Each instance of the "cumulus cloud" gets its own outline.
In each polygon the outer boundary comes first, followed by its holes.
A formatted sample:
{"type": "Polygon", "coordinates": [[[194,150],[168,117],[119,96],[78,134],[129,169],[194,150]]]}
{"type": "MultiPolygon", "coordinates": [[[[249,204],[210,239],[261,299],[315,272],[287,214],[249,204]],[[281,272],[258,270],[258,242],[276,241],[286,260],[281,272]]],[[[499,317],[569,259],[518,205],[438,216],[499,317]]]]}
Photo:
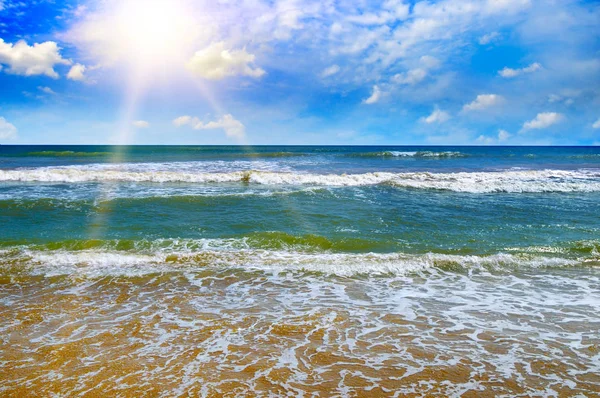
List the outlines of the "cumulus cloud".
{"type": "Polygon", "coordinates": [[[67,75],[67,78],[71,80],[78,81],[84,81],[85,77],[84,73],[87,67],[81,64],[77,63],[76,64],[72,66],[67,75]]]}
{"type": "Polygon", "coordinates": [[[536,62],[529,65],[529,66],[519,69],[514,69],[506,67],[498,72],[501,77],[508,78],[513,78],[518,76],[524,74],[532,73],[541,69],[542,68],[541,64],[536,62]]]}
{"type": "Polygon", "coordinates": [[[380,100],[382,93],[380,89],[377,85],[373,85],[372,91],[371,95],[367,98],[363,100],[364,105],[365,104],[374,104],[378,102],[380,100]]]}
{"type": "Polygon", "coordinates": [[[511,134],[505,130],[501,129],[500,128],[498,135],[498,140],[500,141],[504,141],[510,138],[511,134]]]}
{"type": "Polygon", "coordinates": [[[0,64],[8,65],[6,72],[12,74],[28,76],[41,75],[45,75],[55,79],[59,77],[58,73],[53,69],[57,65],[71,65],[71,60],[63,59],[60,53],[60,49],[56,42],[49,41],[42,43],[36,43],[31,46],[22,40],[15,44],[7,43],[0,39],[0,64]]]}
{"type": "Polygon", "coordinates": [[[439,67],[440,63],[438,59],[432,56],[426,55],[420,57],[419,62],[422,66],[417,68],[411,69],[406,72],[395,74],[391,79],[394,83],[406,85],[413,85],[418,83],[425,79],[428,74],[429,70],[434,69],[439,67]]]}
{"type": "Polygon", "coordinates": [[[562,114],[554,112],[546,112],[542,113],[538,113],[536,117],[532,120],[528,121],[523,124],[523,130],[538,129],[544,129],[549,127],[564,120],[564,116],[562,114]]]}
{"type": "Polygon", "coordinates": [[[415,68],[417,69],[412,69],[404,73],[397,74],[392,77],[392,81],[396,83],[401,84],[413,85],[423,80],[427,75],[427,70],[420,68],[415,68]]]}
{"type": "Polygon", "coordinates": [[[482,135],[481,135],[475,140],[479,143],[486,145],[491,145],[498,144],[504,142],[509,138],[511,137],[511,135],[508,131],[501,129],[498,132],[497,136],[493,137],[482,135]]]}
{"type": "Polygon", "coordinates": [[[426,117],[421,118],[420,121],[427,124],[439,123],[443,123],[451,118],[450,117],[450,116],[447,112],[443,111],[436,107],[430,115],[426,117]]]}
{"type": "Polygon", "coordinates": [[[599,119],[595,121],[592,125],[593,128],[595,129],[599,129],[600,127],[600,117],[599,119]]]}
{"type": "Polygon", "coordinates": [[[17,128],[12,124],[7,121],[4,117],[0,117],[0,140],[13,140],[17,138],[17,128]]]}
{"type": "Polygon", "coordinates": [[[137,128],[146,128],[150,127],[150,123],[146,121],[142,120],[138,120],[133,122],[132,121],[132,125],[137,128]]]}
{"type": "Polygon", "coordinates": [[[502,96],[495,94],[479,94],[473,102],[464,105],[462,110],[466,112],[470,111],[481,110],[498,105],[504,102],[504,98],[502,96]]]}
{"type": "Polygon", "coordinates": [[[173,120],[173,124],[177,127],[179,127],[190,124],[191,125],[193,121],[193,118],[190,116],[181,116],[173,120]]]}
{"type": "Polygon", "coordinates": [[[340,71],[340,67],[337,65],[335,64],[331,66],[326,68],[321,72],[320,76],[323,78],[325,78],[333,75],[338,73],[340,71]]]}
{"type": "Polygon", "coordinates": [[[239,139],[245,138],[245,126],[240,121],[235,119],[231,114],[226,114],[217,120],[205,123],[196,117],[187,116],[181,116],[176,118],[172,122],[176,127],[180,127],[188,125],[197,130],[223,129],[227,137],[239,139]]]}
{"type": "Polygon", "coordinates": [[[193,57],[187,62],[187,68],[195,74],[204,78],[212,80],[219,80],[229,76],[242,75],[258,78],[265,74],[264,70],[258,67],[253,66],[255,60],[255,56],[249,53],[244,49],[239,50],[227,49],[224,42],[215,42],[206,48],[195,53],[193,57]]]}

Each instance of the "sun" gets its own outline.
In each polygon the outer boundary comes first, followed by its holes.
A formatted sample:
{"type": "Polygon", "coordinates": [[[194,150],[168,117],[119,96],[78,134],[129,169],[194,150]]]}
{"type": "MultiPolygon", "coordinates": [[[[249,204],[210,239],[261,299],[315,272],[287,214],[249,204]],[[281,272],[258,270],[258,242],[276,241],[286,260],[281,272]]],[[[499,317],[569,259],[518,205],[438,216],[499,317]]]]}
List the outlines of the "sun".
{"type": "Polygon", "coordinates": [[[184,3],[176,0],[126,0],[118,3],[114,20],[115,24],[114,29],[117,36],[121,54],[133,64],[146,69],[156,66],[162,66],[174,63],[179,63],[189,55],[189,48],[196,37],[197,29],[184,3]]]}

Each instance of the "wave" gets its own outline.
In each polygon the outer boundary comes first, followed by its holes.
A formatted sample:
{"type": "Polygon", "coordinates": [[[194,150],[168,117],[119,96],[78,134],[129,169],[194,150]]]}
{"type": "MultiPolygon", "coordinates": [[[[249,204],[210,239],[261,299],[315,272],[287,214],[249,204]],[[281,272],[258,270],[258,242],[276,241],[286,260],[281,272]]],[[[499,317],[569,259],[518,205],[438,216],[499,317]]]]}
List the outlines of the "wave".
{"type": "Polygon", "coordinates": [[[599,159],[600,157],[600,153],[596,153],[594,154],[587,154],[573,155],[569,156],[569,158],[574,159],[599,159]]]}
{"type": "MultiPolygon", "coordinates": [[[[200,250],[220,248],[229,249],[291,250],[310,253],[327,251],[340,252],[357,252],[380,251],[390,247],[390,241],[353,237],[330,238],[314,234],[294,235],[279,231],[264,231],[262,232],[253,232],[243,237],[236,237],[224,239],[170,239],[148,240],[118,239],[114,240],[94,239],[76,239],[28,245],[29,249],[41,251],[63,250],[72,251],[91,250],[144,252],[151,251],[163,250],[192,252],[200,250]]],[[[13,248],[20,245],[26,245],[26,241],[16,242],[6,241],[0,243],[0,248],[13,248]]]]}
{"type": "MultiPolygon", "coordinates": [[[[75,252],[89,250],[111,251],[145,253],[161,251],[190,253],[206,250],[240,250],[245,249],[275,251],[287,251],[311,253],[328,252],[344,253],[391,252],[390,247],[401,249],[400,245],[389,246],[391,241],[373,239],[362,237],[339,237],[335,238],[312,234],[293,235],[282,231],[258,231],[242,236],[236,236],[227,238],[175,239],[162,238],[153,240],[143,239],[74,239],[36,243],[29,241],[0,241],[0,250],[8,250],[25,248],[36,251],[66,251],[75,252]]],[[[519,255],[523,254],[541,256],[554,255],[559,254],[564,257],[577,258],[582,256],[591,257],[600,256],[600,240],[579,240],[575,241],[566,241],[559,244],[548,246],[524,246],[502,247],[500,251],[519,255]]],[[[475,253],[470,249],[462,248],[448,249],[441,252],[436,250],[437,253],[449,255],[489,255],[494,253],[475,253]]]]}
{"type": "Polygon", "coordinates": [[[377,158],[381,157],[386,158],[392,157],[393,158],[404,158],[408,157],[413,158],[462,158],[470,156],[461,152],[453,151],[445,151],[441,152],[427,151],[379,151],[381,152],[376,152],[356,153],[347,155],[351,157],[377,158]]]}
{"type": "Polygon", "coordinates": [[[439,271],[469,273],[477,270],[498,272],[519,269],[556,268],[600,265],[600,259],[596,257],[570,258],[541,256],[524,253],[518,254],[465,255],[430,253],[423,254],[393,253],[348,253],[323,250],[308,252],[296,247],[292,247],[269,250],[253,248],[249,239],[232,239],[166,240],[136,242],[130,241],[77,241],[42,245],[28,245],[11,247],[0,250],[0,274],[28,273],[47,276],[70,275],[97,277],[112,275],[123,275],[128,276],[160,272],[197,271],[209,268],[224,269],[240,269],[246,271],[285,272],[312,272],[342,276],[369,275],[402,275],[414,273],[439,271]]]}
{"type": "Polygon", "coordinates": [[[52,167],[46,168],[5,170],[0,170],[0,181],[44,182],[55,183],[110,182],[188,183],[212,184],[231,183],[258,184],[262,185],[323,186],[329,187],[362,186],[385,184],[401,188],[428,189],[473,193],[492,193],[496,192],[519,193],[554,192],[600,192],[600,172],[596,170],[515,170],[488,172],[467,172],[445,173],[417,172],[394,173],[388,172],[375,172],[359,174],[317,174],[290,172],[257,171],[209,172],[174,171],[131,171],[115,169],[94,169],[79,167],[52,167]]]}
{"type": "Polygon", "coordinates": [[[247,158],[281,158],[300,157],[309,156],[305,153],[289,152],[282,151],[280,152],[252,152],[236,154],[231,154],[236,157],[247,158]]]}

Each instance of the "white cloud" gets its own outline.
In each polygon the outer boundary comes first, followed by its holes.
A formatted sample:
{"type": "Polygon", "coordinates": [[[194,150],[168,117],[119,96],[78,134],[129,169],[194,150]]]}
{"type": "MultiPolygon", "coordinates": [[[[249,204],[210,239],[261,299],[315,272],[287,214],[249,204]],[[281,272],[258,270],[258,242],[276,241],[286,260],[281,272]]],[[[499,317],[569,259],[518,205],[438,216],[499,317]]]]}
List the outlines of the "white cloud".
{"type": "Polygon", "coordinates": [[[47,94],[52,95],[56,95],[57,93],[53,91],[50,87],[40,86],[36,87],[41,91],[47,94]]]}
{"type": "Polygon", "coordinates": [[[85,77],[84,73],[87,67],[81,64],[77,63],[76,64],[72,66],[67,75],[67,78],[71,80],[78,81],[84,81],[85,77]]]}
{"type": "Polygon", "coordinates": [[[379,13],[371,12],[367,12],[357,15],[351,15],[346,18],[347,21],[360,25],[384,25],[399,20],[405,20],[409,15],[409,5],[404,3],[402,0],[387,0],[383,5],[383,9],[379,13]]]}
{"type": "Polygon", "coordinates": [[[394,20],[394,16],[388,12],[384,12],[379,14],[369,13],[364,13],[366,14],[348,16],[347,19],[350,22],[355,23],[361,25],[383,25],[394,20]]]}
{"type": "Polygon", "coordinates": [[[0,39],[0,64],[8,65],[7,73],[26,76],[45,75],[55,79],[59,77],[58,73],[53,69],[57,65],[71,65],[71,60],[63,59],[60,53],[60,49],[55,42],[49,41],[42,43],[36,43],[30,46],[23,40],[19,41],[15,44],[7,43],[0,39]]]}
{"type": "Polygon", "coordinates": [[[426,117],[421,118],[420,121],[427,124],[440,123],[442,123],[450,119],[450,115],[447,112],[443,111],[436,107],[430,115],[426,117]]]}
{"type": "Polygon", "coordinates": [[[321,72],[320,76],[323,78],[325,78],[333,75],[338,73],[340,71],[340,67],[337,65],[335,64],[331,66],[326,68],[321,72]]]}
{"type": "Polygon", "coordinates": [[[548,102],[551,103],[560,102],[564,99],[559,95],[555,94],[550,94],[548,97],[548,102]]]}
{"type": "Polygon", "coordinates": [[[409,15],[409,5],[403,0],[386,0],[383,5],[383,8],[393,13],[396,19],[401,20],[406,19],[409,15]]]}
{"type": "Polygon", "coordinates": [[[600,117],[597,121],[596,119],[596,122],[593,123],[592,126],[594,129],[599,129],[600,127],[600,117]]]}
{"type": "Polygon", "coordinates": [[[501,77],[508,78],[513,78],[518,76],[524,74],[532,73],[542,68],[541,64],[536,62],[526,67],[519,69],[514,69],[506,67],[498,72],[501,77]]]}
{"type": "Polygon", "coordinates": [[[342,25],[338,22],[336,22],[332,24],[330,28],[330,32],[333,34],[338,34],[342,33],[344,29],[342,25]]]}
{"type": "Polygon", "coordinates": [[[483,135],[481,135],[475,140],[479,143],[486,145],[491,145],[498,144],[504,142],[509,138],[511,137],[511,134],[505,130],[501,129],[500,129],[496,137],[491,137],[483,135]]]}
{"type": "Polygon", "coordinates": [[[498,140],[500,141],[504,141],[510,138],[511,134],[505,130],[501,129],[500,128],[498,135],[498,140]]]}
{"type": "Polygon", "coordinates": [[[548,97],[548,102],[550,103],[563,104],[568,106],[573,105],[577,97],[581,96],[582,92],[579,90],[570,90],[561,90],[561,94],[550,94],[548,97]]]}
{"type": "Polygon", "coordinates": [[[466,111],[482,110],[494,106],[498,105],[504,102],[504,98],[502,96],[495,94],[481,94],[476,97],[476,99],[472,102],[463,106],[463,111],[468,112],[466,111]]]}
{"type": "MultiPolygon", "coordinates": [[[[241,122],[237,120],[230,114],[223,115],[223,117],[216,121],[212,121],[199,128],[202,129],[223,129],[228,137],[236,138],[240,139],[245,137],[245,126],[241,122]]],[[[200,127],[196,126],[195,128],[197,129],[200,127]]]]}
{"type": "Polygon", "coordinates": [[[492,32],[482,36],[479,40],[479,44],[484,45],[490,44],[491,43],[497,40],[500,36],[498,32],[492,32]]]}
{"type": "Polygon", "coordinates": [[[255,56],[249,53],[244,49],[239,50],[227,49],[224,42],[215,42],[206,48],[195,53],[186,65],[188,69],[197,75],[210,80],[219,80],[229,76],[242,75],[258,78],[265,74],[264,70],[258,67],[253,67],[255,56]]]}
{"type": "Polygon", "coordinates": [[[420,68],[415,68],[417,69],[412,69],[404,73],[400,73],[393,76],[392,79],[395,83],[402,84],[413,85],[423,80],[427,75],[427,70],[420,68]]]}
{"type": "Polygon", "coordinates": [[[188,125],[197,130],[219,129],[223,129],[227,137],[239,139],[245,138],[245,127],[241,122],[237,120],[230,114],[226,114],[220,118],[220,119],[206,123],[202,122],[199,118],[188,116],[181,116],[173,120],[173,124],[178,127],[188,125]]]}
{"type": "Polygon", "coordinates": [[[476,143],[477,142],[484,145],[491,145],[495,143],[495,139],[493,137],[489,137],[482,135],[481,135],[476,139],[476,143]]]}
{"type": "Polygon", "coordinates": [[[380,89],[377,85],[373,85],[372,92],[370,96],[364,100],[363,101],[364,104],[372,104],[376,103],[380,100],[382,93],[380,89]]]}
{"type": "Polygon", "coordinates": [[[7,121],[4,117],[0,117],[0,140],[13,140],[17,138],[17,128],[12,124],[7,121]]]}
{"type": "Polygon", "coordinates": [[[538,113],[536,117],[533,120],[525,122],[523,125],[523,130],[536,129],[543,129],[551,126],[564,120],[564,116],[562,114],[554,112],[546,112],[542,113],[538,113]]]}
{"type": "Polygon", "coordinates": [[[451,47],[464,46],[465,42],[462,38],[465,36],[465,32],[476,32],[486,26],[499,24],[530,7],[530,0],[496,0],[476,1],[454,0],[441,0],[436,2],[428,1],[418,1],[413,4],[411,14],[406,22],[394,28],[391,34],[380,40],[375,48],[375,53],[369,59],[381,60],[389,65],[397,59],[411,55],[410,49],[424,47],[431,43],[448,51],[451,47]]]}
{"type": "Polygon", "coordinates": [[[132,121],[132,125],[137,128],[146,128],[150,127],[150,123],[146,121],[142,120],[138,120],[133,122],[132,121]]]}
{"type": "Polygon", "coordinates": [[[427,69],[434,69],[439,67],[440,65],[440,61],[436,58],[432,56],[428,55],[423,55],[425,56],[421,56],[419,60],[423,67],[427,69]]]}
{"type": "Polygon", "coordinates": [[[181,116],[175,119],[174,119],[172,123],[177,127],[180,127],[185,125],[192,124],[192,120],[193,120],[191,116],[181,116]]]}
{"type": "Polygon", "coordinates": [[[425,55],[420,57],[419,62],[422,66],[417,68],[411,69],[406,72],[399,73],[394,75],[391,79],[394,83],[408,85],[414,85],[420,82],[425,79],[429,72],[429,70],[437,68],[441,65],[438,59],[432,56],[425,55]]]}

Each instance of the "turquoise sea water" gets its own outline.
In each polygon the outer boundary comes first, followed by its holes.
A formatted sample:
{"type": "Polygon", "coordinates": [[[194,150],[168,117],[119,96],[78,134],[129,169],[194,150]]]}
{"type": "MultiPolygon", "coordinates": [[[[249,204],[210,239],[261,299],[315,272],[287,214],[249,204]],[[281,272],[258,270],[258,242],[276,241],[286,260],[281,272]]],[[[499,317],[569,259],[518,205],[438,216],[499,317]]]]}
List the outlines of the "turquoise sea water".
{"type": "MultiPolygon", "coordinates": [[[[306,331],[256,350],[256,365],[267,372],[285,368],[292,372],[274,383],[286,393],[313,391],[351,396],[378,388],[383,396],[413,393],[459,395],[467,391],[513,396],[598,393],[600,385],[600,331],[600,147],[424,147],[52,146],[0,146],[0,304],[5,315],[17,313],[42,299],[51,303],[69,292],[101,301],[125,283],[129,292],[127,306],[104,304],[103,310],[115,317],[136,317],[143,324],[158,314],[179,326],[172,330],[159,322],[145,338],[145,345],[168,333],[162,356],[176,356],[187,343],[200,347],[207,356],[193,361],[182,391],[165,385],[158,394],[224,392],[226,382],[193,367],[203,363],[219,363],[223,372],[240,368],[233,355],[210,351],[216,345],[249,345],[273,336],[273,325],[292,325],[306,331]],[[197,303],[193,317],[209,314],[230,322],[213,341],[186,341],[192,332],[207,326],[184,317],[180,310],[163,302],[177,294],[197,303]],[[321,363],[299,351],[313,328],[332,336],[316,348],[337,358],[321,363]],[[416,379],[416,374],[463,363],[468,375],[452,382],[438,374],[416,379]],[[334,365],[352,362],[358,367],[347,371],[367,381],[357,387],[334,365]],[[246,316],[252,320],[242,331],[231,325],[246,316]],[[150,309],[148,297],[160,304],[150,309]],[[391,372],[368,372],[389,367],[391,372]],[[420,354],[409,352],[418,346],[420,354]]],[[[5,366],[36,369],[25,354],[48,344],[65,344],[117,326],[93,311],[71,319],[75,323],[97,325],[74,334],[60,334],[55,324],[64,322],[65,313],[45,309],[42,323],[26,326],[2,318],[0,330],[7,333],[21,325],[24,334],[35,338],[17,349],[19,360],[0,359],[5,366]]],[[[259,394],[265,391],[258,373],[237,378],[241,392],[259,394]]],[[[34,387],[35,382],[14,370],[12,381],[0,380],[0,391],[14,393],[18,382],[34,387]]],[[[146,377],[172,379],[165,368],[149,363],[138,372],[146,377]]],[[[57,365],[64,378],[57,391],[66,394],[81,391],[57,365]]],[[[142,364],[150,354],[140,347],[127,355],[142,364]]],[[[118,349],[112,357],[93,357],[100,361],[119,359],[118,349]]],[[[44,373],[37,375],[51,385],[51,377],[44,373]]],[[[97,374],[83,369],[78,378],[97,374]]],[[[11,340],[4,338],[4,355],[11,340]]]]}

